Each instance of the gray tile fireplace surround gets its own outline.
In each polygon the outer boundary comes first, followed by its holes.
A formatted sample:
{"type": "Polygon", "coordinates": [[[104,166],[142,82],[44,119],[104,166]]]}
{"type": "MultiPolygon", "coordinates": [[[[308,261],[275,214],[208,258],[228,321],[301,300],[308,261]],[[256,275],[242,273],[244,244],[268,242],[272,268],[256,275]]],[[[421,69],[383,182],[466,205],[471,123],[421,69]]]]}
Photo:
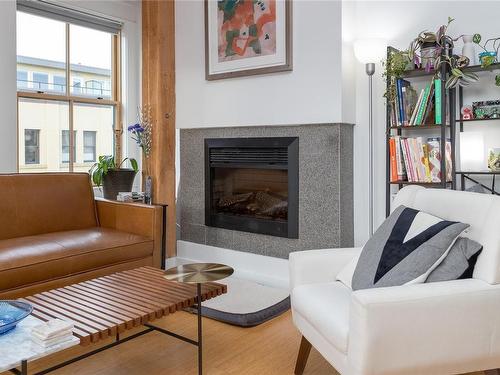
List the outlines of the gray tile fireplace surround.
{"type": "Polygon", "coordinates": [[[288,254],[294,251],[325,248],[348,247],[353,245],[353,124],[311,124],[310,125],[241,127],[186,129],[180,129],[180,183],[178,201],[178,223],[180,227],[180,239],[192,242],[241,251],[282,258],[288,258],[288,254]],[[204,201],[205,196],[204,167],[204,139],[220,137],[226,138],[249,137],[299,137],[299,239],[292,239],[230,230],[205,226],[204,201]]]}

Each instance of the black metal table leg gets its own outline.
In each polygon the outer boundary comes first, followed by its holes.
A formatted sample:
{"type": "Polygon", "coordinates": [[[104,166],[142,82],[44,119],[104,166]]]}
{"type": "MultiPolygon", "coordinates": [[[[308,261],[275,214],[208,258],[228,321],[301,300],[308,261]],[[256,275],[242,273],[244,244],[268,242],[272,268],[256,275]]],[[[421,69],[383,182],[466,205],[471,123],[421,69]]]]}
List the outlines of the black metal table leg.
{"type": "Polygon", "coordinates": [[[203,351],[202,342],[202,328],[201,301],[201,283],[197,283],[197,307],[198,329],[198,375],[202,375],[203,369],[203,364],[202,355],[203,351]]]}
{"type": "Polygon", "coordinates": [[[28,364],[26,360],[23,360],[21,363],[21,374],[24,375],[28,375],[28,364]]]}

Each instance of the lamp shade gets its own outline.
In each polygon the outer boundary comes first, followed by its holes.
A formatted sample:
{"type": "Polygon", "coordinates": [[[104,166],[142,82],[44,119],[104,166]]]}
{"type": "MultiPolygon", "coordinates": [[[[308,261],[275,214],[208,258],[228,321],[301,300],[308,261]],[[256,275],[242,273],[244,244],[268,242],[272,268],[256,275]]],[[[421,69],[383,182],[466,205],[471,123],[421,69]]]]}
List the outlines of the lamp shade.
{"type": "Polygon", "coordinates": [[[356,57],[360,62],[365,64],[370,63],[376,63],[380,61],[386,57],[387,51],[387,41],[383,39],[379,38],[368,38],[366,39],[359,39],[354,42],[354,53],[356,57]]]}

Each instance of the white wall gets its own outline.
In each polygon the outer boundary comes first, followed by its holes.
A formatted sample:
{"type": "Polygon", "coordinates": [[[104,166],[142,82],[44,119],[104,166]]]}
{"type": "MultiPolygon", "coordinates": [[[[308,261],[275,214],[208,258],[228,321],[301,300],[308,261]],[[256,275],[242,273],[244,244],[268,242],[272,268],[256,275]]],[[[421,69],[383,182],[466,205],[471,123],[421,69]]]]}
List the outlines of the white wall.
{"type": "Polygon", "coordinates": [[[0,47],[1,51],[0,66],[0,114],[1,118],[0,125],[0,173],[16,172],[17,167],[17,122],[16,118],[17,114],[16,91],[16,41],[14,37],[16,28],[16,5],[15,1],[0,1],[0,47]]]}
{"type": "MultiPolygon", "coordinates": [[[[480,33],[485,37],[496,37],[500,35],[497,19],[500,12],[500,2],[495,1],[355,1],[355,21],[353,25],[356,38],[371,37],[382,37],[388,40],[390,45],[403,49],[407,47],[410,41],[421,31],[426,29],[435,31],[439,25],[446,23],[448,16],[456,18],[449,30],[450,35],[456,35],[480,33]]],[[[355,137],[355,240],[357,244],[362,244],[368,236],[367,207],[368,190],[367,185],[367,124],[368,120],[367,79],[362,65],[358,63],[356,83],[356,118],[355,137]]],[[[385,216],[385,103],[382,97],[385,89],[385,84],[381,76],[382,68],[378,63],[374,82],[375,164],[375,226],[381,223],[385,216]]],[[[500,127],[493,123],[466,124],[467,131],[485,131],[488,140],[484,148],[500,146],[500,127]]],[[[468,89],[465,98],[465,104],[477,100],[500,99],[500,90],[489,83],[489,90],[468,89]]],[[[487,83],[493,80],[494,74],[488,72],[484,77],[487,83]]],[[[462,43],[457,41],[455,51],[461,52],[462,43]]],[[[419,84],[426,84],[424,80],[419,84]]]]}
{"type": "MultiPolygon", "coordinates": [[[[201,0],[189,0],[176,3],[176,56],[177,128],[224,126],[291,124],[341,121],[354,123],[354,192],[355,242],[359,246],[367,240],[368,234],[368,82],[363,65],[356,61],[352,52],[352,42],[358,38],[379,37],[387,39],[390,45],[405,49],[410,40],[424,29],[434,30],[450,16],[456,19],[449,32],[454,35],[480,33],[487,37],[499,36],[497,18],[500,13],[500,1],[331,1],[294,0],[294,72],[209,82],[204,79],[204,46],[203,5],[201,0]],[[256,106],[248,105],[249,99],[256,98],[256,106]]],[[[385,218],[385,102],[383,96],[385,84],[381,76],[382,66],[377,64],[374,79],[374,157],[375,228],[385,218]]],[[[500,127],[467,124],[469,131],[485,130],[487,141],[485,148],[500,146],[500,127]]],[[[490,89],[482,92],[472,89],[465,99],[466,103],[475,100],[496,99],[500,97],[498,89],[491,85],[490,89]]],[[[461,43],[457,42],[457,50],[461,51],[461,43]]]]}
{"type": "Polygon", "coordinates": [[[211,81],[205,81],[204,11],[203,0],[189,0],[176,2],[176,122],[178,128],[189,128],[219,126],[237,126],[322,123],[340,122],[342,109],[341,92],[342,83],[341,78],[341,1],[331,1],[295,0],[293,10],[293,71],[267,75],[211,81]]]}

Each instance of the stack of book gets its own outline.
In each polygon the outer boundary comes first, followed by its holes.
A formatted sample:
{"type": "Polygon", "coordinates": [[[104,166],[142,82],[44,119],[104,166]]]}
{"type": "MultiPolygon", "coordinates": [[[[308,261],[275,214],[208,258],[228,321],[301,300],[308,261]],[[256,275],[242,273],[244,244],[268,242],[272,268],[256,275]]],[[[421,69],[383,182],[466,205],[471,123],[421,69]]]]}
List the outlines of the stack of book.
{"type": "Polygon", "coordinates": [[[74,324],[60,319],[53,319],[36,326],[32,328],[31,334],[31,338],[33,342],[45,348],[46,348],[61,344],[72,340],[73,334],[72,329],[73,331],[74,324]]]}
{"type": "Polygon", "coordinates": [[[396,93],[394,102],[391,105],[391,127],[402,126],[417,126],[426,124],[439,125],[442,123],[441,112],[442,105],[441,92],[442,82],[438,79],[432,81],[423,88],[418,95],[416,90],[411,85],[409,81],[402,79],[397,79],[396,84],[396,93]]]}
{"type": "Polygon", "coordinates": [[[131,203],[143,203],[144,201],[144,193],[140,192],[119,192],[117,196],[117,201],[119,201],[131,203]]]}
{"type": "MultiPolygon", "coordinates": [[[[389,139],[391,174],[391,182],[399,182],[440,183],[442,177],[441,168],[440,138],[428,138],[425,142],[422,137],[412,138],[394,136],[389,139]]],[[[445,156],[446,158],[446,180],[451,182],[452,174],[451,147],[451,142],[447,139],[445,156]]]]}

